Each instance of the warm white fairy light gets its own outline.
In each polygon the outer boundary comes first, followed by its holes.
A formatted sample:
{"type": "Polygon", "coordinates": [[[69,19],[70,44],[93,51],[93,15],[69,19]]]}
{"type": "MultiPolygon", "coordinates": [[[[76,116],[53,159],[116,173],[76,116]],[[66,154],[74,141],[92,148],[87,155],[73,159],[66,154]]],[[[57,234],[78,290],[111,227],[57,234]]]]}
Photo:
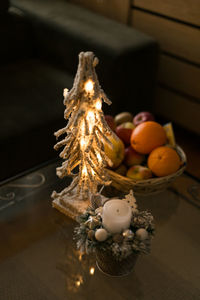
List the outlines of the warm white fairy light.
{"type": "Polygon", "coordinates": [[[86,118],[88,122],[89,132],[92,133],[95,122],[95,115],[93,111],[91,110],[89,110],[87,114],[87,117],[86,118]]]}
{"type": "Polygon", "coordinates": [[[101,153],[97,153],[97,158],[99,162],[102,162],[102,158],[100,154],[101,153]]]}
{"type": "Polygon", "coordinates": [[[95,106],[97,110],[101,110],[102,106],[102,101],[99,99],[98,99],[95,104],[95,106]]]}
{"type": "Polygon", "coordinates": [[[85,86],[84,87],[86,92],[88,93],[92,93],[93,92],[94,82],[92,80],[88,80],[85,84],[85,86]]]}
{"type": "Polygon", "coordinates": [[[85,126],[84,119],[81,123],[80,128],[81,137],[80,138],[80,147],[82,151],[84,151],[87,145],[86,138],[84,132],[85,134],[85,126]]]}
{"type": "Polygon", "coordinates": [[[89,110],[87,114],[87,117],[86,118],[90,121],[94,122],[95,120],[95,115],[93,111],[91,110],[89,110]]]}
{"type": "Polygon", "coordinates": [[[80,140],[80,144],[81,150],[83,150],[84,151],[86,147],[87,146],[86,141],[84,137],[83,136],[80,140]]]}
{"type": "Polygon", "coordinates": [[[85,165],[84,165],[82,169],[82,174],[86,176],[87,174],[87,169],[85,165]]]}
{"type": "Polygon", "coordinates": [[[66,88],[63,90],[63,94],[64,98],[65,98],[69,90],[66,88]]]}

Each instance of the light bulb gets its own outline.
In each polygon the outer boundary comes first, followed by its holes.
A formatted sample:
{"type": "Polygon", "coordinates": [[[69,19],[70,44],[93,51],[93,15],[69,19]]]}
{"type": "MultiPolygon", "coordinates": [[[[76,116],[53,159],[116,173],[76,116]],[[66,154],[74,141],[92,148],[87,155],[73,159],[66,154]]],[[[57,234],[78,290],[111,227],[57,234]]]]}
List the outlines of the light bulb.
{"type": "Polygon", "coordinates": [[[85,87],[85,91],[88,93],[90,93],[94,90],[93,89],[94,84],[92,80],[88,80],[85,84],[84,89],[85,87]]]}
{"type": "Polygon", "coordinates": [[[94,122],[95,120],[95,116],[93,111],[91,110],[89,110],[87,114],[87,119],[90,121],[94,122]]]}
{"type": "Polygon", "coordinates": [[[85,165],[82,169],[82,173],[83,175],[87,175],[87,169],[85,165]]]}
{"type": "Polygon", "coordinates": [[[99,162],[102,162],[102,158],[100,154],[101,153],[97,153],[97,158],[99,162]]]}
{"type": "Polygon", "coordinates": [[[87,114],[87,117],[86,117],[88,121],[89,125],[88,123],[89,127],[88,125],[89,129],[90,134],[91,133],[93,129],[95,121],[95,115],[93,111],[91,110],[89,110],[87,114]]]}
{"type": "Polygon", "coordinates": [[[63,94],[64,98],[65,98],[69,90],[66,88],[63,90],[63,94]]]}
{"type": "Polygon", "coordinates": [[[102,106],[102,103],[100,99],[98,99],[95,104],[95,106],[97,110],[101,110],[102,106]]]}
{"type": "Polygon", "coordinates": [[[86,143],[85,139],[83,138],[81,138],[80,143],[81,149],[84,150],[87,144],[86,143]]]}

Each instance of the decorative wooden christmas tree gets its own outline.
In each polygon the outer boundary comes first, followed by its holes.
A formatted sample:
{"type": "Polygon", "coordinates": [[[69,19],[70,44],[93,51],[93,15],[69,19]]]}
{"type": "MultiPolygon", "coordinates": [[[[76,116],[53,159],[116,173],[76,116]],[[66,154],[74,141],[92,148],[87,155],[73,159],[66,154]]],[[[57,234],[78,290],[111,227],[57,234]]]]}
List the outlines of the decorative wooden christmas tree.
{"type": "Polygon", "coordinates": [[[88,202],[92,196],[96,194],[99,185],[109,185],[111,182],[105,168],[108,165],[113,164],[105,154],[104,147],[105,141],[112,149],[113,145],[107,137],[114,134],[106,123],[102,110],[102,101],[110,105],[111,101],[106,96],[100,85],[95,71],[95,67],[99,62],[92,52],[81,52],[79,55],[79,63],[73,86],[70,91],[64,89],[64,104],[66,107],[64,114],[64,118],[68,121],[67,126],[59,130],[55,134],[56,138],[66,133],[67,136],[53,147],[57,150],[64,145],[64,148],[59,156],[64,159],[62,166],[57,168],[57,174],[61,179],[65,176],[72,176],[73,180],[69,186],[59,193],[53,192],[52,196],[54,200],[52,205],[67,214],[73,216],[82,212],[88,207],[88,202]],[[78,166],[78,173],[74,174],[72,171],[78,166]]]}

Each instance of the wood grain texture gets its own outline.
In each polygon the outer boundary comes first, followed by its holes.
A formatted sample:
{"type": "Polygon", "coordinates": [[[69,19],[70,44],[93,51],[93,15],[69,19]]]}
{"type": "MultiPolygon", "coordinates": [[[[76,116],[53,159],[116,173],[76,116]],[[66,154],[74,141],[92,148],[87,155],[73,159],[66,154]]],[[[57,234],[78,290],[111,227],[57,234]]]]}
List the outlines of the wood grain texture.
{"type": "Polygon", "coordinates": [[[126,24],[128,20],[128,16],[130,8],[130,4],[129,0],[122,0],[124,1],[118,0],[108,0],[110,1],[104,0],[70,0],[70,2],[78,4],[90,9],[93,11],[98,13],[115,20],[126,24]]]}
{"type": "Polygon", "coordinates": [[[179,19],[179,20],[200,26],[200,1],[198,0],[164,0],[166,1],[160,0],[155,1],[153,0],[132,0],[132,4],[138,7],[145,9],[174,18],[179,19]]]}
{"type": "Polygon", "coordinates": [[[194,133],[200,134],[200,104],[192,101],[185,97],[181,96],[166,89],[165,88],[157,87],[157,91],[156,96],[154,102],[154,112],[159,115],[182,126],[187,129],[196,132],[194,133]]]}
{"type": "Polygon", "coordinates": [[[160,45],[162,50],[186,59],[196,63],[200,65],[200,32],[198,29],[182,24],[153,15],[140,11],[136,9],[132,9],[131,25],[135,28],[144,32],[152,36],[157,39],[160,45]]]}
{"type": "Polygon", "coordinates": [[[200,68],[194,66],[163,54],[163,55],[160,56],[160,60],[158,72],[158,81],[166,85],[167,86],[180,91],[188,95],[195,97],[200,100],[200,68]]]}
{"type": "Polygon", "coordinates": [[[180,145],[186,154],[187,158],[187,166],[186,170],[191,174],[196,177],[200,179],[200,140],[199,136],[195,135],[194,133],[188,132],[179,127],[175,126],[174,127],[175,135],[177,144],[180,145]]]}

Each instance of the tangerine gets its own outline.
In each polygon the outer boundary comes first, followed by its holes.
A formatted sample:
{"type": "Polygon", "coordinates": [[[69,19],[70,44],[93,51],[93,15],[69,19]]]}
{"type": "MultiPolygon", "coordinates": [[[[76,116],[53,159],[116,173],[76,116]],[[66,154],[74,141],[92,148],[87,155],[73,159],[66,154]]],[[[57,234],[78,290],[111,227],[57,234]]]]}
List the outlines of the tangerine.
{"type": "Polygon", "coordinates": [[[134,149],[138,152],[142,154],[148,154],[154,149],[165,144],[167,140],[166,132],[160,124],[154,121],[148,121],[140,124],[133,130],[130,141],[133,148],[134,149]]]}
{"type": "Polygon", "coordinates": [[[179,156],[175,150],[167,146],[163,146],[155,149],[149,155],[147,163],[149,168],[153,173],[154,174],[159,177],[166,176],[176,172],[179,168],[181,164],[181,161],[179,156]]]}

